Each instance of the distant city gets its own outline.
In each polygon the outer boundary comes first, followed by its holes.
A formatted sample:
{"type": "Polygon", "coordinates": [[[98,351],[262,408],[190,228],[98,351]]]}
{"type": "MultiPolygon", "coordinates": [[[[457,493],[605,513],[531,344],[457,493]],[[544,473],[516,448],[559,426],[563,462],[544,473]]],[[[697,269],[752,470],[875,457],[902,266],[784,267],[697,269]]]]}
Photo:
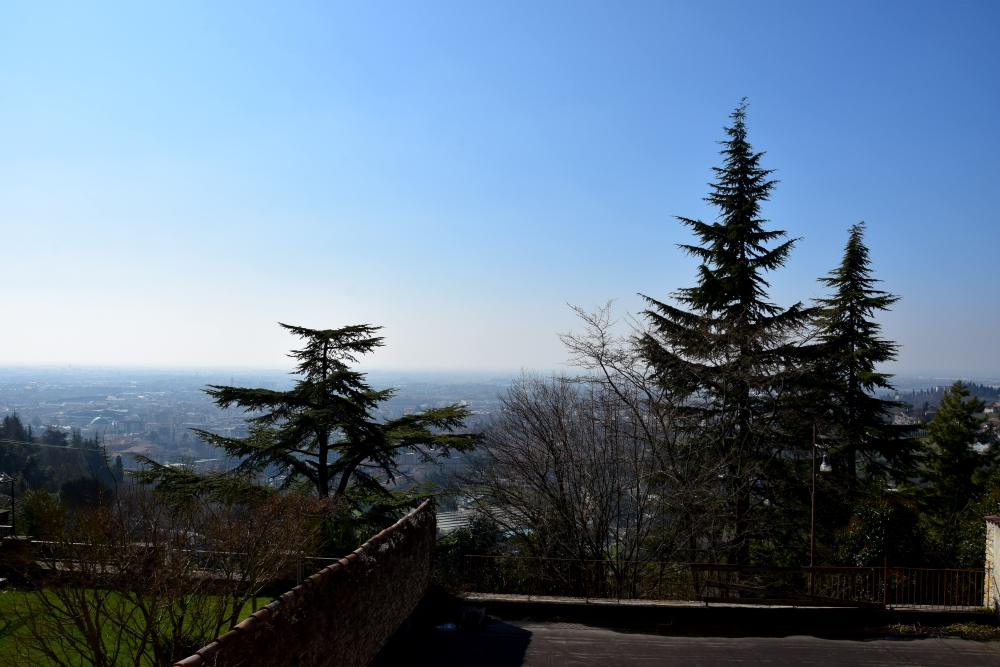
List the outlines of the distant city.
{"type": "MultiPolygon", "coordinates": [[[[125,468],[134,468],[133,455],[142,455],[164,464],[183,463],[196,470],[223,470],[235,464],[222,451],[202,441],[192,429],[200,429],[221,435],[246,436],[245,413],[236,409],[222,410],[202,391],[208,384],[290,390],[296,378],[279,370],[242,371],[112,370],[68,367],[64,368],[0,368],[0,418],[15,413],[38,435],[51,426],[68,434],[78,430],[84,438],[98,437],[112,458],[121,454],[125,468]]],[[[367,375],[375,389],[395,388],[396,396],[382,404],[382,415],[387,418],[397,417],[431,407],[457,403],[467,406],[474,416],[467,426],[477,428],[495,407],[498,394],[506,388],[511,375],[480,373],[391,372],[375,370],[367,375]]],[[[422,467],[414,460],[404,471],[424,478],[422,467]]]]}
{"type": "MultiPolygon", "coordinates": [[[[15,413],[38,434],[51,426],[66,432],[79,431],[84,438],[98,437],[112,457],[121,454],[125,468],[134,468],[133,455],[143,455],[161,463],[183,463],[197,470],[223,470],[235,464],[218,449],[202,441],[192,429],[200,429],[218,434],[243,437],[247,432],[244,413],[236,409],[220,410],[202,390],[210,384],[286,390],[292,387],[295,377],[279,370],[206,371],[101,369],[87,368],[25,368],[0,368],[0,417],[15,413]]],[[[373,371],[367,374],[374,388],[396,388],[396,396],[383,404],[382,414],[389,419],[436,406],[459,403],[468,407],[473,413],[470,429],[482,425],[497,405],[497,396],[505,390],[513,373],[373,371]]],[[[942,376],[901,375],[894,378],[898,390],[884,396],[914,404],[908,414],[915,418],[930,417],[942,390],[958,378],[989,388],[1000,387],[1000,378],[946,377],[942,376]]],[[[414,458],[413,463],[403,468],[419,479],[428,473],[414,458]]]]}

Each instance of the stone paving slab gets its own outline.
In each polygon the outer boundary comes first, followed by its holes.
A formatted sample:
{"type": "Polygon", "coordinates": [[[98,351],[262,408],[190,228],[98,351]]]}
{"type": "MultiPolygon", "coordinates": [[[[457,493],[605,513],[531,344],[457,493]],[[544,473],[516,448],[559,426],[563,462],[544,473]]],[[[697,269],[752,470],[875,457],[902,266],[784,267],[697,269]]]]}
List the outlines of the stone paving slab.
{"type": "Polygon", "coordinates": [[[578,624],[521,621],[490,623],[475,631],[433,629],[405,656],[407,665],[445,667],[473,665],[480,667],[545,667],[638,666],[645,667],[731,665],[765,665],[769,667],[812,664],[839,667],[923,666],[1000,667],[1000,645],[955,639],[914,638],[908,639],[847,640],[825,639],[810,636],[725,638],[664,636],[590,627],[578,624]]]}

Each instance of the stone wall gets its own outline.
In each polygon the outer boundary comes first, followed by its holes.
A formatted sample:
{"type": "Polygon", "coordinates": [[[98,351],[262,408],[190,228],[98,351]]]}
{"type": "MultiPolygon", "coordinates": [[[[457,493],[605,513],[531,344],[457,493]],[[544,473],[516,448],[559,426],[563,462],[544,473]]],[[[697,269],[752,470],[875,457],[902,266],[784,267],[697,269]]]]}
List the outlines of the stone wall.
{"type": "Polygon", "coordinates": [[[176,663],[174,667],[235,667],[240,664],[267,667],[365,667],[410,615],[432,583],[436,527],[433,505],[427,500],[421,506],[338,562],[321,570],[188,658],[176,663]]]}
{"type": "Polygon", "coordinates": [[[998,553],[1000,553],[1000,515],[986,517],[986,547],[985,560],[986,576],[984,588],[984,607],[992,608],[1000,612],[1000,585],[1000,579],[996,570],[998,553]]]}

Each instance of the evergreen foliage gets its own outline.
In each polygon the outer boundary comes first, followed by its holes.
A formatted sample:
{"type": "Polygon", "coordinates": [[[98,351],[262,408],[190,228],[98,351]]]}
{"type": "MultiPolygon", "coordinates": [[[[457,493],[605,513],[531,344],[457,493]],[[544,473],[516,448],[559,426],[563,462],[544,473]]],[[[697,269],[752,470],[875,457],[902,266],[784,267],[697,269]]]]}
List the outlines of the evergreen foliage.
{"type": "Polygon", "coordinates": [[[878,280],[872,277],[868,248],[864,244],[865,223],[861,222],[851,227],[841,264],[827,276],[818,280],[833,292],[829,297],[816,300],[819,308],[818,330],[820,343],[816,377],[830,409],[823,421],[836,431],[841,449],[846,455],[848,477],[853,484],[857,478],[857,453],[864,455],[868,473],[896,472],[900,476],[913,467],[917,442],[903,437],[907,428],[891,425],[890,410],[899,406],[897,402],[876,398],[877,390],[893,390],[889,375],[877,371],[877,365],[895,360],[898,345],[880,337],[880,325],[873,319],[875,312],[886,311],[900,298],[874,287],[878,280]]]}
{"type": "Polygon", "coordinates": [[[112,475],[116,482],[120,484],[124,479],[124,469],[121,454],[115,456],[115,462],[111,469],[112,475]]]}
{"type": "MultiPolygon", "coordinates": [[[[365,375],[347,365],[384,344],[377,334],[379,327],[358,325],[320,331],[281,323],[282,327],[305,341],[304,347],[289,354],[298,362],[294,373],[300,377],[289,391],[211,385],[206,391],[222,409],[237,407],[249,412],[250,434],[244,438],[227,437],[198,429],[199,437],[241,460],[236,472],[253,477],[270,470],[283,479],[282,484],[286,488],[304,480],[322,498],[330,497],[338,505],[350,491],[355,496],[387,495],[383,482],[393,483],[400,475],[396,456],[403,451],[414,450],[425,463],[455,451],[471,451],[479,438],[475,433],[459,433],[469,412],[456,404],[384,421],[377,413],[378,405],[393,396],[394,390],[375,390],[366,383],[365,375]]],[[[141,459],[148,468],[138,476],[141,481],[172,485],[215,483],[210,480],[193,480],[190,475],[141,459]]]]}
{"type": "MultiPolygon", "coordinates": [[[[945,393],[935,417],[927,426],[930,444],[925,455],[921,469],[922,485],[912,490],[923,510],[930,541],[930,557],[935,564],[946,566],[955,564],[963,560],[961,536],[966,523],[972,522],[981,525],[982,517],[976,510],[980,500],[985,497],[991,477],[997,473],[998,453],[996,446],[986,446],[992,435],[982,428],[985,418],[976,415],[984,409],[983,402],[971,397],[968,388],[959,380],[945,393]]],[[[981,561],[983,551],[971,556],[981,561]]]]}
{"type": "MultiPolygon", "coordinates": [[[[636,548],[639,559],[684,552],[691,561],[705,559],[739,564],[798,565],[808,561],[812,494],[812,428],[816,424],[821,445],[834,457],[834,468],[816,479],[817,562],[863,566],[982,566],[984,514],[1000,513],[1000,466],[995,436],[983,428],[983,402],[969,399],[969,387],[962,384],[918,392],[941,403],[936,415],[926,402],[916,416],[934,416],[930,424],[894,425],[892,416],[907,405],[894,401],[893,377],[879,369],[896,358],[899,346],[883,337],[877,318],[898,302],[898,297],[877,287],[862,222],[851,227],[840,264],[819,281],[829,291],[811,306],[780,307],[768,299],[768,275],[784,265],[796,241],[770,228],[761,211],[777,183],[747,139],[745,100],[733,113],[707,200],[718,212],[714,223],[679,216],[697,240],[679,248],[700,260],[696,285],[672,292],[669,302],[646,296],[645,327],[629,339],[610,335],[603,312],[584,319],[593,331],[586,336],[563,335],[578,364],[594,374],[576,381],[613,387],[623,405],[629,400],[616,383],[617,372],[641,389],[637,423],[651,423],[667,414],[655,436],[647,439],[652,462],[639,478],[655,490],[659,505],[644,515],[663,519],[665,507],[682,506],[684,510],[664,520],[676,532],[659,531],[636,548]],[[685,485],[684,465],[698,463],[697,492],[685,485]],[[926,425],[927,443],[913,436],[926,425]],[[708,518],[691,521],[690,513],[708,518]]],[[[505,469],[534,472],[530,477],[570,488],[585,486],[555,472],[575,455],[581,460],[579,479],[600,479],[602,467],[586,455],[586,438],[559,435],[531,440],[556,445],[555,464],[533,467],[522,462],[536,451],[503,459],[505,469]]],[[[535,508],[531,503],[516,504],[509,486],[531,498],[532,483],[501,471],[494,454],[490,479],[502,480],[500,492],[490,487],[488,513],[500,522],[514,515],[522,526],[535,508]]],[[[530,534],[540,556],[566,556],[555,546],[568,521],[532,522],[530,534]]],[[[510,451],[540,419],[494,443],[513,410],[508,406],[492,419],[488,452],[510,451]]],[[[587,502],[566,499],[564,516],[587,513],[588,525],[596,525],[594,494],[586,493],[587,502]]],[[[522,415],[544,414],[545,394],[529,391],[517,402],[522,415]]],[[[467,548],[471,533],[463,532],[447,543],[453,552],[467,548]]],[[[598,547],[620,549],[620,542],[599,529],[598,547]]],[[[976,385],[972,394],[994,399],[997,388],[976,385]]],[[[470,548],[496,549],[492,543],[470,548]]]]}
{"type": "Polygon", "coordinates": [[[37,447],[31,445],[30,427],[25,426],[16,412],[5,416],[0,424],[0,438],[3,442],[0,446],[0,472],[13,477],[19,475],[31,459],[37,461],[37,447]]]}
{"type": "MultiPolygon", "coordinates": [[[[107,485],[112,486],[120,479],[108,462],[107,455],[97,436],[90,438],[83,438],[79,430],[74,429],[69,440],[68,446],[78,451],[82,455],[85,468],[80,471],[83,478],[99,479],[107,485]]],[[[118,467],[122,465],[120,454],[117,458],[118,467]]]]}
{"type": "Polygon", "coordinates": [[[445,580],[458,580],[465,573],[467,566],[466,557],[470,555],[494,555],[501,549],[502,531],[490,518],[483,516],[475,516],[468,526],[461,528],[439,540],[436,548],[435,567],[438,577],[445,580]]]}
{"type": "Polygon", "coordinates": [[[913,500],[896,493],[886,493],[880,480],[874,480],[855,495],[854,512],[848,527],[835,537],[835,543],[838,548],[836,561],[843,565],[861,567],[877,567],[889,564],[896,566],[923,566],[925,553],[924,532],[921,525],[919,508],[913,500]]]}
{"type": "Polygon", "coordinates": [[[642,338],[643,353],[663,384],[691,405],[690,420],[701,432],[700,438],[716,451],[715,456],[727,481],[732,532],[729,562],[746,563],[750,555],[752,497],[761,480],[764,468],[777,452],[774,430],[787,406],[787,389],[795,384],[801,354],[795,342],[812,313],[800,303],[786,309],[767,301],[767,273],[784,266],[795,239],[783,240],[786,232],[766,229],[760,206],[769,199],[776,182],[761,165],[762,152],[755,152],[747,138],[745,99],[731,115],[732,125],[724,129],[728,137],[722,141],[723,166],[714,168],[716,177],[706,201],[718,209],[718,220],[710,224],[691,218],[677,218],[691,229],[700,243],[680,247],[700,260],[697,285],[674,292],[674,306],[644,295],[649,307],[644,313],[652,330],[642,338]]]}
{"type": "Polygon", "coordinates": [[[183,466],[163,466],[144,457],[135,457],[144,467],[135,472],[130,471],[129,475],[134,478],[141,484],[155,484],[156,493],[170,503],[179,506],[191,501],[214,502],[241,502],[260,499],[277,491],[273,487],[261,484],[253,470],[240,469],[222,472],[216,471],[196,472],[183,466]]]}
{"type": "Polygon", "coordinates": [[[18,480],[22,488],[39,488],[49,480],[51,472],[42,465],[38,446],[34,444],[30,425],[25,426],[16,412],[5,416],[0,424],[0,457],[0,471],[18,480]]]}
{"type": "Polygon", "coordinates": [[[0,438],[7,441],[24,442],[31,442],[30,426],[25,426],[22,422],[18,414],[15,412],[5,416],[0,424],[0,438]]]}
{"type": "Polygon", "coordinates": [[[69,445],[69,437],[66,432],[51,426],[50,425],[42,434],[39,438],[40,442],[48,446],[61,447],[65,447],[69,445]]]}

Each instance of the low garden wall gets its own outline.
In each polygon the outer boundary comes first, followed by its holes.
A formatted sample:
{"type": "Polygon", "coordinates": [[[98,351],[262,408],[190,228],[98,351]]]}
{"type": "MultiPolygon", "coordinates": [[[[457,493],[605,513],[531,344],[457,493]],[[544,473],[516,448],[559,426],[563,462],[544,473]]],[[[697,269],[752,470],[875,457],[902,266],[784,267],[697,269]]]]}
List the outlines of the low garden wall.
{"type": "Polygon", "coordinates": [[[348,556],[318,572],[188,658],[175,663],[173,667],[235,667],[240,664],[267,667],[365,667],[412,613],[429,588],[433,577],[436,528],[432,501],[426,501],[400,521],[372,538],[348,556]]]}
{"type": "Polygon", "coordinates": [[[985,566],[987,573],[987,582],[984,588],[984,597],[983,606],[992,609],[1000,615],[1000,575],[998,557],[1000,553],[1000,515],[985,516],[986,527],[985,566]]]}

